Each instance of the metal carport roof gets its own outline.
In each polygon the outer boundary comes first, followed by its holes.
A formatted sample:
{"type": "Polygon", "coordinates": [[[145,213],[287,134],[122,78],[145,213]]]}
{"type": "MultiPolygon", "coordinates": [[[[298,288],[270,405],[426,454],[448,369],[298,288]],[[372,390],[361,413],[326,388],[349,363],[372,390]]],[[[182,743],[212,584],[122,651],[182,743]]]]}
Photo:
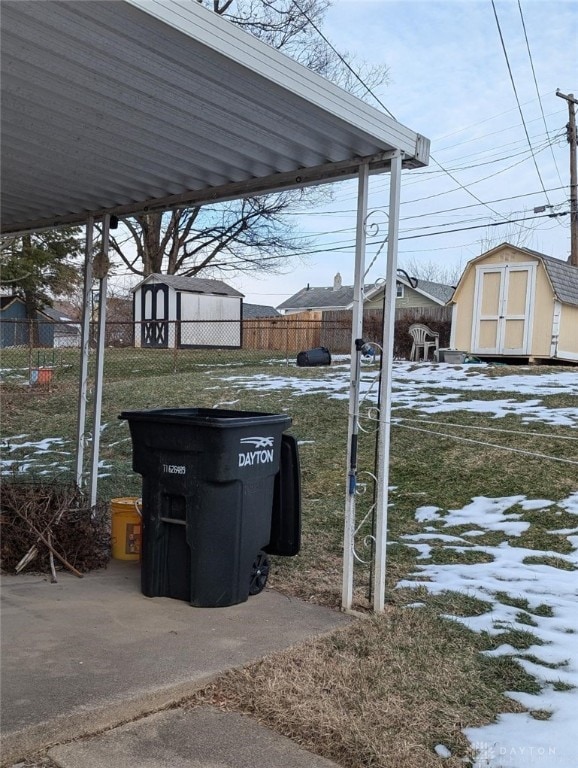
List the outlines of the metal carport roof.
{"type": "MultiPolygon", "coordinates": [[[[390,171],[386,282],[393,286],[396,276],[401,174],[402,167],[421,167],[429,162],[429,141],[232,25],[193,0],[2,0],[1,232],[9,234],[61,225],[86,223],[86,257],[77,443],[77,480],[82,479],[88,375],[90,285],[93,273],[100,281],[91,466],[91,498],[96,498],[105,337],[108,233],[111,216],[235,198],[358,176],[358,198],[348,439],[348,473],[344,539],[343,608],[351,610],[355,551],[355,509],[359,399],[358,370],[363,321],[363,284],[369,174],[390,171]],[[102,260],[93,256],[93,224],[102,218],[102,260]]],[[[376,473],[376,519],[373,597],[375,611],[384,609],[393,336],[395,295],[388,291],[385,304],[376,473]]]]}
{"type": "Polygon", "coordinates": [[[381,153],[399,149],[407,166],[428,164],[429,141],[283,55],[192,0],[2,0],[2,232],[86,221],[87,215],[121,214],[191,202],[208,202],[355,174],[362,158],[371,158],[371,169],[386,168],[388,161],[381,153]]]}

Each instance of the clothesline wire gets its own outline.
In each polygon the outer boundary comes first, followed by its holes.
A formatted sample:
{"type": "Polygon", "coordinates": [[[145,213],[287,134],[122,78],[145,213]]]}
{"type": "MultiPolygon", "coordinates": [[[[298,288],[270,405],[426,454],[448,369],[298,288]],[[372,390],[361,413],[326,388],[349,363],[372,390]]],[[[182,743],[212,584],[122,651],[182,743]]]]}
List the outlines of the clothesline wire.
{"type": "Polygon", "coordinates": [[[566,463],[578,466],[578,461],[562,458],[525,450],[486,442],[449,434],[428,429],[423,429],[405,424],[397,423],[392,424],[407,429],[426,433],[460,441],[499,449],[530,456],[537,458],[544,459],[566,463]]]}
{"type": "Polygon", "coordinates": [[[416,423],[429,424],[439,426],[456,427],[462,429],[469,429],[481,431],[487,431],[508,434],[524,435],[530,437],[537,437],[547,439],[556,439],[563,440],[578,441],[578,437],[562,435],[556,435],[544,433],[516,430],[511,430],[473,425],[465,425],[454,423],[444,422],[422,419],[414,419],[407,417],[397,417],[392,416],[392,421],[408,421],[416,423]]]}

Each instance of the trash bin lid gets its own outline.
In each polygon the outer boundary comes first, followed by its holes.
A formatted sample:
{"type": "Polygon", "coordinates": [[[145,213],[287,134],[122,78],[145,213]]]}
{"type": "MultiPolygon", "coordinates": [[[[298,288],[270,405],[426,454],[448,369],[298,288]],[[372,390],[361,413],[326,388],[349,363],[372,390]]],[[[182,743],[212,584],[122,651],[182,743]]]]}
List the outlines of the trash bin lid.
{"type": "Polygon", "coordinates": [[[184,425],[209,426],[215,428],[223,428],[238,427],[263,424],[287,424],[291,423],[291,418],[284,414],[273,414],[250,411],[226,410],[220,409],[179,407],[181,408],[163,408],[121,412],[118,419],[125,419],[129,421],[149,421],[159,423],[168,423],[184,425]]]}

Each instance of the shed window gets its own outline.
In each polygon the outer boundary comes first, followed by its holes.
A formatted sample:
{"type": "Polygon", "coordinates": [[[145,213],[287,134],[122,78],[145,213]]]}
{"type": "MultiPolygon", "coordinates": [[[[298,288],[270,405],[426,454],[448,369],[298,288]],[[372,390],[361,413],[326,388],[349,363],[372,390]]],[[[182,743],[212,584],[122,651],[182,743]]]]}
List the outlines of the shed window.
{"type": "Polygon", "coordinates": [[[396,298],[403,298],[404,296],[404,289],[405,287],[403,283],[397,282],[396,285],[396,298]]]}

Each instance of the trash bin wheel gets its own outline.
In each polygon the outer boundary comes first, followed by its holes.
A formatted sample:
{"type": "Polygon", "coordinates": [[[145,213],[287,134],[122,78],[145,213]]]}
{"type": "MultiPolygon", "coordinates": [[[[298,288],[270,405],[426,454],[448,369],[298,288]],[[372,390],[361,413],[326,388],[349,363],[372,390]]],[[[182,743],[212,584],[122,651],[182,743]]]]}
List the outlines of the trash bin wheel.
{"type": "Polygon", "coordinates": [[[260,551],[255,560],[252,567],[251,574],[249,593],[251,596],[259,594],[265,587],[268,578],[270,567],[270,559],[264,551],[260,551]]]}

